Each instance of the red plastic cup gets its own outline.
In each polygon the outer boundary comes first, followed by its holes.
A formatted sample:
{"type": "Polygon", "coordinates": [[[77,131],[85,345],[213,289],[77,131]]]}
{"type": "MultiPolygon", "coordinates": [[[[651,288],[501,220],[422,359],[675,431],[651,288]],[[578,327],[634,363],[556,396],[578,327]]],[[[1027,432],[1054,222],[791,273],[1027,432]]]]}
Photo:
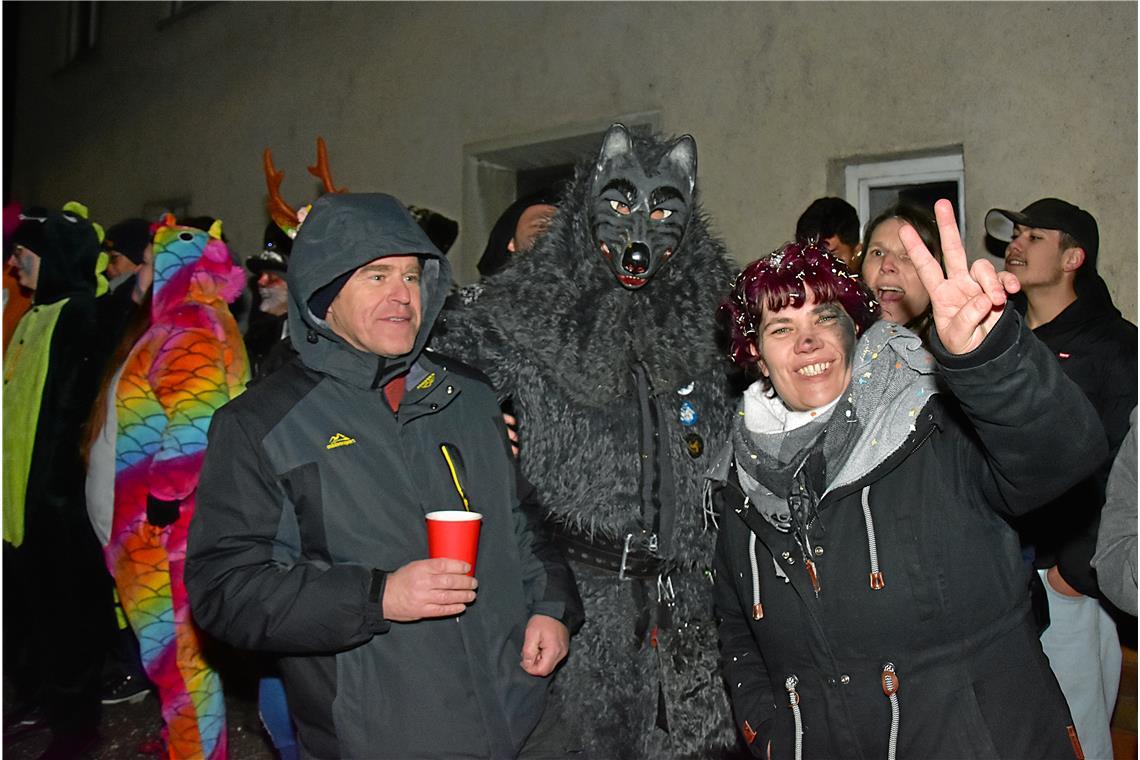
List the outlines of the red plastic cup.
{"type": "Polygon", "coordinates": [[[481,513],[476,512],[447,510],[427,513],[426,520],[428,539],[428,552],[430,558],[445,558],[461,560],[468,563],[472,569],[466,574],[473,577],[477,553],[482,517],[481,513]]]}

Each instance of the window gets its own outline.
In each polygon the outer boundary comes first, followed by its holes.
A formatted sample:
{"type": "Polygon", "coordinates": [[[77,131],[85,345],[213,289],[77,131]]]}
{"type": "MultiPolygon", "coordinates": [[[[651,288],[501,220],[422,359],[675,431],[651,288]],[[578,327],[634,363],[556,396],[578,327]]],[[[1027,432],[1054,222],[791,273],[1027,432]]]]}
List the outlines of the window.
{"type": "Polygon", "coordinates": [[[966,239],[965,219],[962,211],[965,207],[964,190],[964,168],[961,146],[929,155],[903,158],[847,163],[845,167],[845,199],[857,209],[863,226],[897,200],[905,200],[930,209],[939,198],[946,198],[952,202],[962,238],[966,239]]]}
{"type": "Polygon", "coordinates": [[[625,115],[602,123],[553,129],[536,134],[470,144],[464,147],[463,194],[463,210],[460,234],[460,254],[456,262],[457,282],[464,283],[477,279],[476,265],[492,228],[503,211],[516,199],[541,189],[554,187],[573,178],[574,165],[581,157],[598,151],[603,135],[613,121],[621,122],[635,133],[647,134],[660,129],[660,115],[657,111],[625,115]]]}

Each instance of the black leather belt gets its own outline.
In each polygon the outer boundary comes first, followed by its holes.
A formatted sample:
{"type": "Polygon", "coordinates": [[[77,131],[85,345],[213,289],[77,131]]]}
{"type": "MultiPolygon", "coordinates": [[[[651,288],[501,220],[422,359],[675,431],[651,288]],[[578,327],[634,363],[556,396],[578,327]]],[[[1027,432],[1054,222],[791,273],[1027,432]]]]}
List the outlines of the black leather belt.
{"type": "Polygon", "coordinates": [[[622,543],[613,542],[602,536],[587,537],[563,525],[551,524],[551,533],[555,543],[561,547],[568,559],[619,574],[620,579],[646,579],[667,575],[673,565],[657,555],[635,548],[635,535],[630,533],[622,543]]]}

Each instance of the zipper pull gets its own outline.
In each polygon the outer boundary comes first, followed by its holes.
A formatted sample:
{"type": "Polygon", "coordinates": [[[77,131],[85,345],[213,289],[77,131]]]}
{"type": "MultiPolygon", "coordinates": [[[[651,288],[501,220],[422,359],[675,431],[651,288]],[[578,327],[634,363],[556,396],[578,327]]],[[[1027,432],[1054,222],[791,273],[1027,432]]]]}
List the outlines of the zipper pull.
{"type": "Polygon", "coordinates": [[[806,559],[804,560],[814,593],[818,599],[821,588],[814,561],[811,559],[806,559]]]}
{"type": "Polygon", "coordinates": [[[889,662],[884,664],[881,679],[884,696],[891,697],[897,694],[899,687],[899,680],[893,663],[889,662]]]}

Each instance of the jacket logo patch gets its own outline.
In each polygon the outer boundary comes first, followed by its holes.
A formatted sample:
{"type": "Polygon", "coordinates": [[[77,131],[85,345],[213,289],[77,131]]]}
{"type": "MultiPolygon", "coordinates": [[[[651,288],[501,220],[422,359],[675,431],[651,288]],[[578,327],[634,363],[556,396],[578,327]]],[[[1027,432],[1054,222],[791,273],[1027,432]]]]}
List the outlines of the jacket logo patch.
{"type": "Polygon", "coordinates": [[[431,388],[434,384],[436,377],[435,373],[433,371],[419,383],[416,387],[417,390],[425,390],[431,388]]]}
{"type": "Polygon", "coordinates": [[[331,450],[339,447],[356,444],[356,440],[341,433],[336,433],[330,437],[326,449],[331,450]]]}

